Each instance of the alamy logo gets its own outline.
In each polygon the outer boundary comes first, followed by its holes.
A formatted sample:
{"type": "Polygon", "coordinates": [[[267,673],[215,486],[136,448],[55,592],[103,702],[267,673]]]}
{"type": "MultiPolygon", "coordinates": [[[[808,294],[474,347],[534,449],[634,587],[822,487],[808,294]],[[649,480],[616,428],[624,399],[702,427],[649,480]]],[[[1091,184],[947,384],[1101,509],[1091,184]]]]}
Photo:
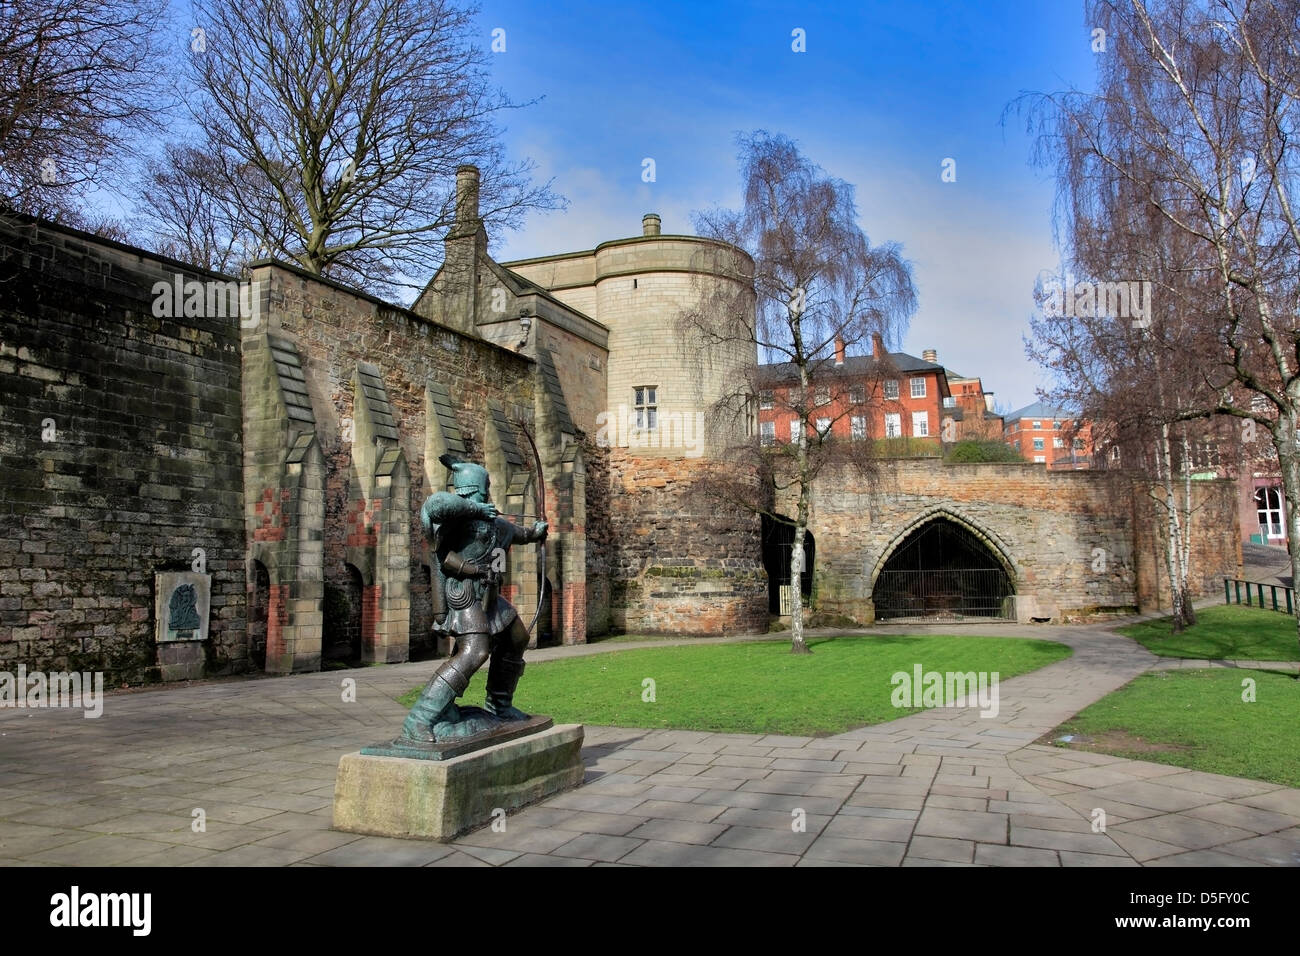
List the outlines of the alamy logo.
{"type": "Polygon", "coordinates": [[[1152,311],[1152,290],[1150,281],[1076,282],[1068,274],[1064,279],[1053,277],[1042,282],[1042,306],[1045,317],[1107,318],[1132,318],[1132,328],[1149,328],[1152,311]]]}
{"type": "Polygon", "coordinates": [[[261,282],[249,281],[228,281],[187,279],[180,273],[173,275],[173,282],[160,281],[153,284],[152,291],[153,296],[152,315],[161,318],[189,317],[194,318],[239,318],[241,327],[247,329],[255,328],[261,320],[261,282]]]}
{"type": "Polygon", "coordinates": [[[84,718],[99,718],[103,711],[103,692],[104,676],[102,672],[71,673],[59,672],[48,674],[41,672],[27,672],[25,665],[20,664],[17,673],[0,672],[0,707],[17,708],[51,708],[55,707],[84,708],[84,718]]]}
{"type": "Polygon", "coordinates": [[[915,664],[911,674],[903,671],[895,672],[890,679],[894,689],[891,695],[891,703],[896,707],[980,707],[982,718],[996,717],[999,711],[998,672],[947,672],[923,671],[922,664],[915,664]]]}
{"type": "Polygon", "coordinates": [[[653,428],[638,424],[638,414],[645,414],[645,409],[631,409],[621,404],[617,412],[600,411],[595,418],[596,429],[595,440],[599,447],[617,447],[671,449],[679,449],[688,457],[699,457],[703,454],[705,423],[703,411],[692,414],[675,411],[660,411],[653,420],[653,428]]]}
{"type": "Polygon", "coordinates": [[[77,885],[73,885],[68,893],[56,893],[51,898],[50,925],[56,927],[130,927],[136,937],[148,936],[151,931],[151,893],[82,893],[77,885]]]}

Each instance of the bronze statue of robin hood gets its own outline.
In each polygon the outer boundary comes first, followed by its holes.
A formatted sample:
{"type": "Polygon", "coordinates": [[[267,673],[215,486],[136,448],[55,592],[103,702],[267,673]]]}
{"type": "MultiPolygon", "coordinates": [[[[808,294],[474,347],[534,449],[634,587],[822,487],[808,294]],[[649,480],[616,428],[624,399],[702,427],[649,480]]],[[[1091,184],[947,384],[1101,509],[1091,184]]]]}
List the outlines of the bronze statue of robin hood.
{"type": "Polygon", "coordinates": [[[501,576],[511,544],[544,542],[549,527],[543,520],[524,528],[500,516],[489,498],[490,481],[486,468],[445,454],[438,459],[452,472],[454,491],[431,494],[421,508],[421,520],[429,546],[432,581],[434,628],[456,640],[455,654],[440,666],[413,706],[394,745],[418,747],[490,733],[509,723],[530,719],[513,705],[514,693],[524,669],[523,654],[530,636],[514,607],[500,595],[501,576]],[[485,709],[458,707],[455,700],[465,692],[471,678],[490,656],[485,709]]]}

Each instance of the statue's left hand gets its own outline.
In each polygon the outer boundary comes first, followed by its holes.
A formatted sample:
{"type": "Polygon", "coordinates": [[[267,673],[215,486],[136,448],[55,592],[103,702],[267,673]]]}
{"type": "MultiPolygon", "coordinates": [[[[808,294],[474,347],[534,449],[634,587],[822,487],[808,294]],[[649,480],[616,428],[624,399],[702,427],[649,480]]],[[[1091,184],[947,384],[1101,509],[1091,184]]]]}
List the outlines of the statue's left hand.
{"type": "Polygon", "coordinates": [[[545,521],[536,521],[533,526],[533,535],[537,537],[538,540],[544,540],[547,536],[549,524],[545,521]]]}

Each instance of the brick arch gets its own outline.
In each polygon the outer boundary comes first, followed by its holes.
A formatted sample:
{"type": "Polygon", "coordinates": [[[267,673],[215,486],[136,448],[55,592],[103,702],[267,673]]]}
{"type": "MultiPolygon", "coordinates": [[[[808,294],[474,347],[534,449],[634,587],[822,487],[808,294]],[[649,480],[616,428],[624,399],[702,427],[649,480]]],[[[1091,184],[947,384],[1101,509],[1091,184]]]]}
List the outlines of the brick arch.
{"type": "Polygon", "coordinates": [[[996,560],[1001,564],[1009,579],[1013,592],[1017,592],[1017,583],[1020,578],[1019,570],[1006,545],[992,532],[987,530],[949,505],[935,505],[926,509],[909,521],[890,541],[873,567],[869,581],[870,589],[874,590],[879,574],[898,548],[915,532],[925,525],[937,520],[947,520],[965,529],[985,545],[996,560]]]}

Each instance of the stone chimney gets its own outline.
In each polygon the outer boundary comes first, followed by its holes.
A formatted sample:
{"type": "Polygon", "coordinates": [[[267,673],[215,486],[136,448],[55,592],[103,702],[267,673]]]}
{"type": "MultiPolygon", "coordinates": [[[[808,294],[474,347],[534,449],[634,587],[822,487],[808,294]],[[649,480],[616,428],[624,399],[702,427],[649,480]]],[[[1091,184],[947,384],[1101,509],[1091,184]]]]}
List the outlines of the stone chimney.
{"type": "Polygon", "coordinates": [[[933,364],[937,364],[937,351],[934,349],[924,349],[922,355],[923,360],[933,364]]]}
{"type": "Polygon", "coordinates": [[[456,171],[455,216],[458,225],[463,226],[473,223],[479,219],[479,196],[480,174],[478,168],[472,165],[460,165],[456,171]]]}
{"type": "Polygon", "coordinates": [[[835,364],[837,367],[844,365],[845,355],[845,345],[842,338],[838,334],[835,338],[835,364]]]}
{"type": "Polygon", "coordinates": [[[642,220],[643,228],[643,236],[647,237],[654,236],[659,236],[661,233],[661,217],[657,214],[649,213],[644,215],[642,220]]]}
{"type": "Polygon", "coordinates": [[[882,337],[880,333],[872,333],[872,357],[878,360],[883,359],[886,354],[883,343],[882,337]]]}
{"type": "Polygon", "coordinates": [[[467,334],[477,334],[477,323],[480,316],[479,285],[480,263],[486,255],[487,245],[486,231],[479,214],[480,171],[474,165],[460,165],[456,171],[455,194],[455,220],[444,238],[444,262],[435,281],[439,288],[440,321],[467,334]]]}

